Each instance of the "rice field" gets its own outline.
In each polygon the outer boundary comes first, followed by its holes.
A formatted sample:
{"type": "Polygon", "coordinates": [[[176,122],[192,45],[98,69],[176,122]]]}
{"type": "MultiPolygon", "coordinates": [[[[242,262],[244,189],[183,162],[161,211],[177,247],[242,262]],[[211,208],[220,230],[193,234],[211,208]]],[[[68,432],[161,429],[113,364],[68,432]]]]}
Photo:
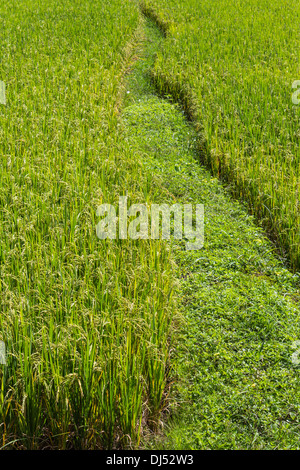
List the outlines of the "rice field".
{"type": "Polygon", "coordinates": [[[216,175],[226,179],[235,195],[247,201],[252,212],[277,243],[283,257],[287,257],[295,270],[300,266],[300,245],[299,166],[300,107],[295,104],[298,96],[292,86],[300,77],[299,43],[300,7],[296,0],[237,0],[190,0],[183,2],[160,0],[143,1],[143,10],[158,21],[167,34],[164,46],[159,52],[153,73],[154,80],[161,93],[168,93],[177,101],[181,101],[199,132],[199,147],[202,152],[202,159],[216,175]]]}
{"type": "MultiPolygon", "coordinates": [[[[174,247],[163,240],[99,240],[96,230],[99,204],[118,204],[120,196],[128,196],[128,204],[196,200],[202,189],[193,180],[198,174],[187,150],[194,145],[187,134],[189,128],[178,108],[158,105],[156,91],[181,104],[195,127],[198,154],[214,175],[225,180],[236,197],[243,199],[277,244],[282,260],[287,258],[294,271],[300,266],[299,159],[299,117],[298,95],[300,6],[296,0],[187,0],[183,2],[160,0],[3,0],[0,5],[0,449],[104,449],[139,448],[162,431],[162,422],[176,400],[173,389],[176,349],[188,309],[194,310],[193,297],[198,291],[205,325],[205,305],[211,301],[209,331],[215,332],[215,297],[209,294],[221,275],[195,282],[191,270],[198,269],[199,255],[191,267],[187,257],[181,269],[175,262],[174,247]],[[159,49],[151,52],[154,64],[142,55],[145,42],[145,15],[157,21],[165,37],[157,30],[148,42],[159,49]],[[126,103],[142,101],[144,83],[151,96],[137,108],[126,109],[126,103]],[[172,157],[162,163],[161,152],[170,145],[172,157]],[[130,85],[130,74],[138,61],[140,68],[130,85]],[[181,279],[190,277],[185,288],[180,287],[181,279]],[[180,150],[180,165],[173,161],[180,150]],[[151,66],[152,85],[148,85],[149,71],[151,66]],[[164,121],[168,132],[160,134],[164,121]]],[[[241,229],[241,258],[251,242],[254,275],[242,272],[254,293],[250,320],[246,309],[235,323],[230,338],[252,337],[254,354],[244,375],[246,382],[261,352],[262,332],[255,336],[261,324],[271,338],[270,369],[274,361],[288,363],[287,343],[299,334],[294,320],[298,278],[268,255],[272,250],[241,209],[225,196],[219,198],[227,208],[226,225],[228,232],[217,235],[230,254],[241,229]],[[269,287],[264,282],[258,295],[252,276],[265,276],[278,294],[274,279],[283,286],[279,301],[268,305],[269,287]],[[271,312],[274,307],[278,318],[284,312],[286,330],[281,345],[271,312]],[[267,309],[269,325],[265,325],[258,312],[262,305],[267,309]],[[238,213],[233,236],[229,235],[231,213],[238,213]],[[292,298],[285,304],[286,289],[292,298]],[[278,355],[272,354],[279,343],[278,355]]],[[[230,274],[229,296],[224,301],[225,318],[231,318],[231,304],[236,296],[235,309],[245,308],[238,290],[230,281],[239,275],[237,260],[221,267],[230,274]]],[[[222,189],[199,170],[204,200],[222,189]]],[[[196,344],[189,340],[192,352],[203,339],[196,316],[191,324],[196,344]]],[[[222,223],[215,205],[211,205],[211,234],[222,223]]],[[[217,265],[213,237],[205,270],[217,265]]],[[[290,371],[289,367],[273,379],[280,390],[290,371]]],[[[281,394],[277,414],[290,412],[290,405],[281,394]]],[[[198,370],[200,361],[189,353],[189,371],[198,370]]],[[[259,441],[279,445],[283,428],[279,425],[278,437],[259,441]]],[[[228,327],[218,303],[220,331],[228,327]]],[[[295,446],[297,430],[292,421],[291,439],[287,445],[295,446]]],[[[292,370],[290,391],[297,388],[297,371],[292,370]]],[[[228,370],[234,370],[237,359],[228,353],[228,370]]],[[[210,359],[209,353],[203,356],[203,372],[210,359]]],[[[218,445],[231,446],[222,434],[218,445]]],[[[201,436],[201,445],[209,448],[210,444],[201,436]]],[[[268,425],[273,415],[264,411],[268,425]]],[[[264,389],[256,395],[264,402],[264,389]]],[[[295,417],[299,410],[293,403],[292,413],[295,417]]],[[[214,378],[218,387],[218,370],[214,378]]]]}
{"type": "Polygon", "coordinates": [[[173,312],[173,278],[169,250],[158,241],[101,241],[96,236],[96,211],[99,204],[116,202],[121,194],[136,202],[151,199],[151,182],[125,138],[119,122],[119,108],[124,90],[123,77],[132,60],[141,25],[141,17],[136,4],[118,0],[95,2],[88,0],[1,1],[0,12],[0,78],[6,85],[6,105],[0,105],[0,340],[6,344],[6,365],[0,365],[0,448],[37,449],[109,448],[138,445],[142,428],[155,428],[158,414],[164,406],[169,351],[170,321],[173,312]]]}

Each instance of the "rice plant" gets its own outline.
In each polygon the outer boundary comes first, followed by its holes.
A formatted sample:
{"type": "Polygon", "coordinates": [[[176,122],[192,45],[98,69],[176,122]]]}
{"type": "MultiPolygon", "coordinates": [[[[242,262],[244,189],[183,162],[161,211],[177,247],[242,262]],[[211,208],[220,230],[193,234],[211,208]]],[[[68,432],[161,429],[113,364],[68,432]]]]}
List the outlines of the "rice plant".
{"type": "Polygon", "coordinates": [[[138,446],[143,428],[154,421],[162,406],[161,393],[168,380],[166,372],[173,304],[173,269],[169,251],[160,241],[98,240],[96,233],[96,211],[99,204],[117,202],[120,195],[127,195],[134,202],[151,200],[153,189],[138,157],[128,143],[119,121],[119,106],[124,90],[124,75],[132,62],[141,27],[141,17],[136,3],[117,0],[95,2],[88,0],[13,0],[0,3],[0,78],[6,85],[6,104],[0,106],[0,338],[6,346],[6,364],[0,364],[0,436],[2,449],[88,449],[138,446]]]}

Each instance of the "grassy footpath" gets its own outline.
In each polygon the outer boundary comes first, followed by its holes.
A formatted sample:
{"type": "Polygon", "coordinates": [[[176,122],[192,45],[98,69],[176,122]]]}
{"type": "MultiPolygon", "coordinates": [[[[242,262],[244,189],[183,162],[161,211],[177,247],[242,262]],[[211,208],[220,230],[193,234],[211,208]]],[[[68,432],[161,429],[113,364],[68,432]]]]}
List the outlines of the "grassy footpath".
{"type": "Polygon", "coordinates": [[[300,339],[299,306],[299,273],[291,274],[274,253],[274,247],[256,225],[244,206],[231,198],[225,187],[197,163],[197,138],[192,126],[188,124],[178,106],[156,96],[150,77],[156,51],[164,48],[162,33],[147,19],[147,37],[144,43],[144,51],[129,78],[127,96],[123,113],[123,123],[129,144],[137,155],[142,155],[141,162],[146,172],[151,171],[153,175],[152,187],[157,201],[168,203],[205,203],[205,245],[202,250],[186,252],[183,243],[172,243],[172,252],[177,264],[181,314],[181,322],[172,351],[172,377],[174,381],[168,413],[163,418],[165,431],[160,435],[149,434],[143,444],[155,448],[184,449],[280,449],[299,448],[300,417],[300,404],[299,369],[291,362],[292,342],[300,339]]]}

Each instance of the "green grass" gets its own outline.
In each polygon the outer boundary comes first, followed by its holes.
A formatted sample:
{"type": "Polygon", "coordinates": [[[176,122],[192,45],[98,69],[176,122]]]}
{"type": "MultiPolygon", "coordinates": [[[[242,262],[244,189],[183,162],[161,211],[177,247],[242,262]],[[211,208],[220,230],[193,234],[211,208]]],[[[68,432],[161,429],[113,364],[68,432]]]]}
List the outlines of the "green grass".
{"type": "Polygon", "coordinates": [[[146,0],[142,2],[145,12],[159,22],[167,34],[167,38],[159,52],[153,72],[153,77],[159,92],[171,94],[175,100],[182,102],[188,115],[192,118],[199,135],[199,146],[202,151],[202,161],[206,163],[216,176],[224,178],[231,186],[234,195],[247,201],[250,209],[276,242],[282,255],[287,255],[292,267],[297,269],[300,265],[299,167],[299,129],[300,107],[292,104],[292,83],[300,76],[299,59],[299,30],[300,8],[298,0],[261,0],[188,0],[184,2],[173,0],[146,0]]]}
{"type": "Polygon", "coordinates": [[[175,203],[203,203],[205,207],[205,244],[203,250],[186,252],[184,242],[172,242],[172,255],[176,261],[181,317],[172,345],[171,372],[172,385],[169,406],[163,416],[164,425],[158,434],[148,434],[142,444],[154,449],[299,449],[300,407],[299,368],[292,363],[291,356],[294,351],[292,343],[300,338],[299,309],[299,273],[292,274],[276,255],[274,246],[248,213],[245,205],[233,200],[224,186],[198,163],[199,156],[197,134],[191,124],[187,122],[180,107],[155,96],[155,89],[149,80],[155,51],[164,49],[164,41],[152,22],[148,20],[144,54],[136,64],[128,84],[128,96],[123,116],[130,144],[143,159],[144,170],[150,170],[159,182],[160,188],[157,197],[160,202],[175,203]]]}

